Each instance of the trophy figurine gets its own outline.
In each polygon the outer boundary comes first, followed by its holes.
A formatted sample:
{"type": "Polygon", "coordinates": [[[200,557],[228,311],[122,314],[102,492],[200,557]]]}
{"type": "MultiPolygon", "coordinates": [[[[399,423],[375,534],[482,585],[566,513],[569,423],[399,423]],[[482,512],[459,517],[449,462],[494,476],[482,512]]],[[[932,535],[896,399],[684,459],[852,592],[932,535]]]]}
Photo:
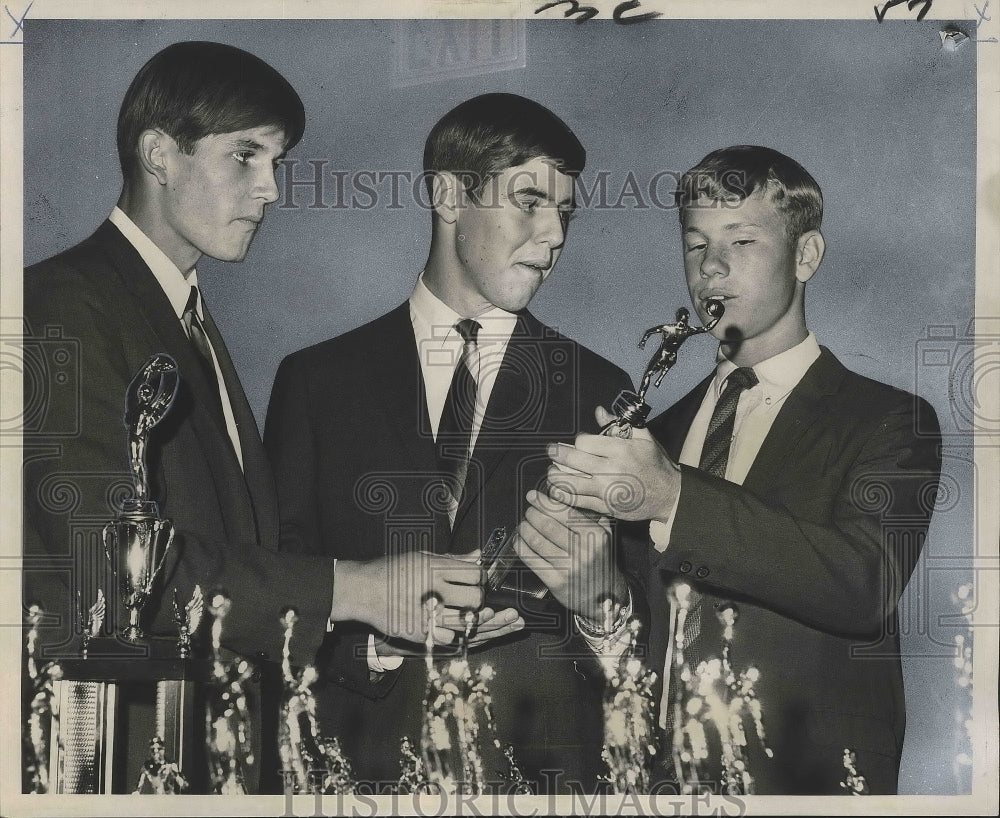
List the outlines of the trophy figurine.
{"type": "Polygon", "coordinates": [[[169,356],[161,353],[151,357],[136,374],[126,391],[124,420],[128,433],[128,447],[130,467],[134,488],[134,496],[123,501],[117,518],[104,527],[103,536],[105,552],[113,570],[123,605],[128,612],[129,623],[121,629],[121,634],[128,642],[136,642],[144,636],[140,623],[141,612],[152,592],[153,585],[173,541],[173,528],[170,521],[159,517],[156,501],[151,501],[146,452],[150,432],[167,415],[176,394],[179,379],[176,362],[169,356]]]}
{"type": "Polygon", "coordinates": [[[706,310],[711,319],[706,325],[699,327],[690,326],[688,309],[682,307],[677,310],[674,323],[669,323],[650,328],[644,334],[638,345],[641,350],[652,335],[658,334],[662,335],[661,345],[651,359],[640,383],[639,391],[622,390],[611,405],[616,418],[601,430],[602,434],[630,438],[634,428],[643,428],[651,408],[644,399],[651,385],[658,388],[666,374],[676,362],[678,350],[684,341],[692,335],[708,332],[716,326],[726,310],[722,301],[715,299],[707,301],[706,310]]]}
{"type": "MultiPolygon", "coordinates": [[[[669,370],[676,362],[678,349],[689,336],[707,332],[715,327],[724,314],[724,303],[718,299],[710,299],[706,305],[706,311],[711,319],[705,326],[690,326],[688,309],[677,309],[675,323],[652,327],[645,332],[637,346],[643,349],[649,338],[656,334],[663,335],[660,347],[651,359],[640,383],[639,391],[622,390],[611,405],[616,418],[600,430],[602,434],[630,438],[634,428],[643,428],[651,409],[644,399],[651,385],[658,387],[669,370]]],[[[493,530],[482,547],[479,564],[486,568],[488,601],[496,606],[516,604],[518,596],[540,599],[548,595],[548,589],[535,575],[522,568],[514,570],[519,564],[513,544],[517,531],[501,527],[493,530]]]]}

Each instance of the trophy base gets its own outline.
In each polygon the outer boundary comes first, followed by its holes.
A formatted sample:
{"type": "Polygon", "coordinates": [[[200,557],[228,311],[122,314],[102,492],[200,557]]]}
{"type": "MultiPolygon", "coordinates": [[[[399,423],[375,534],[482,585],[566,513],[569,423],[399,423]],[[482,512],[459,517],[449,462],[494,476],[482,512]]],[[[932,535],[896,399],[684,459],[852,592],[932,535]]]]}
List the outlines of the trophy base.
{"type": "Polygon", "coordinates": [[[651,409],[650,405],[638,394],[628,390],[622,390],[612,403],[612,410],[618,418],[616,425],[626,425],[635,428],[644,428],[651,409]]]}
{"type": "Polygon", "coordinates": [[[495,610],[506,608],[515,608],[522,611],[529,609],[538,609],[540,601],[545,600],[550,591],[535,574],[523,564],[517,556],[513,544],[514,534],[508,535],[506,528],[501,527],[493,530],[481,552],[480,564],[486,569],[486,585],[485,604],[495,610]]]}
{"type": "Polygon", "coordinates": [[[167,759],[176,762],[195,787],[200,784],[204,762],[204,720],[196,716],[203,708],[201,682],[209,678],[211,670],[209,661],[178,658],[176,638],[147,639],[125,644],[119,637],[96,637],[87,643],[87,658],[59,659],[63,677],[54,684],[54,708],[60,712],[50,737],[51,793],[130,793],[134,789],[153,736],[160,736],[167,759]]]}

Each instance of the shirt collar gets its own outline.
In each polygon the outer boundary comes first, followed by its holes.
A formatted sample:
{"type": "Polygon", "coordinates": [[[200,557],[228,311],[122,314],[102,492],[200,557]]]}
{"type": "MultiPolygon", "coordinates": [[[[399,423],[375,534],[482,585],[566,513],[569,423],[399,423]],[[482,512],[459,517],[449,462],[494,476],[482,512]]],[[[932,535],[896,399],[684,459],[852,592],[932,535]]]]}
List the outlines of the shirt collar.
{"type": "MultiPolygon", "coordinates": [[[[797,385],[815,360],[820,356],[820,347],[813,333],[809,332],[803,341],[791,348],[756,364],[753,369],[765,396],[773,401],[783,398],[797,385]]],[[[720,395],[725,380],[738,366],[725,357],[720,349],[717,357],[718,363],[713,384],[716,396],[720,395]]]]}
{"type": "MultiPolygon", "coordinates": [[[[197,272],[194,268],[186,278],[169,258],[117,205],[111,212],[109,219],[136,250],[154,275],[170,302],[178,318],[182,318],[190,293],[191,286],[198,286],[197,272]]],[[[199,318],[203,318],[202,302],[199,294],[197,309],[199,318]]]]}
{"type": "MultiPolygon", "coordinates": [[[[409,299],[411,318],[414,325],[418,346],[421,341],[436,340],[443,344],[458,340],[460,337],[454,327],[463,317],[433,294],[424,282],[422,272],[409,299]]],[[[498,344],[507,344],[517,322],[517,315],[506,311],[498,307],[494,307],[474,319],[482,325],[478,337],[479,346],[498,344]]]]}

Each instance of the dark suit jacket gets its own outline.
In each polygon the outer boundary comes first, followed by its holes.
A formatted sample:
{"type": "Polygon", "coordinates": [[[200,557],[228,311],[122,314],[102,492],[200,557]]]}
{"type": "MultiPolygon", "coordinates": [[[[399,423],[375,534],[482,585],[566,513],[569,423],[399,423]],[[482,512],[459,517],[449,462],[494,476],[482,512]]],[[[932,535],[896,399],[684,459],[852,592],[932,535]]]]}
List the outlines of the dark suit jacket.
{"type": "MultiPolygon", "coordinates": [[[[780,411],[742,487],[682,465],[682,487],[669,545],[662,554],[650,551],[651,663],[662,669],[667,629],[666,585],[679,576],[703,592],[702,631],[693,659],[721,652],[721,631],[713,610],[724,600],[736,601],[738,613],[731,658],[737,671],[754,664],[762,675],[757,685],[772,761],[761,755],[748,724],[749,766],[760,794],[843,793],[842,750],[850,748],[874,793],[895,793],[905,720],[896,605],[917,560],[927,532],[940,468],[939,435],[916,433],[917,404],[933,420],[933,410],[919,398],[850,372],[825,348],[780,411]]],[[[712,378],[708,379],[651,424],[651,430],[675,459],[712,378]]]]}
{"type": "Polygon", "coordinates": [[[170,414],[150,435],[151,494],[162,516],[172,520],[177,535],[163,571],[161,603],[146,612],[147,633],[176,634],[170,603],[173,588],[178,590],[183,605],[199,582],[206,594],[217,585],[225,586],[234,602],[224,627],[224,643],[251,659],[262,653],[280,656],[283,631],[277,620],[282,606],[296,604],[301,616],[294,647],[299,655],[310,655],[323,639],[332,596],[332,560],[304,555],[292,560],[279,550],[277,514],[273,480],[256,424],[224,343],[209,316],[205,323],[222,369],[238,426],[244,462],[242,472],[219,412],[210,408],[209,385],[195,358],[196,354],[160,285],[134,248],[111,222],[105,222],[92,237],[71,249],[25,270],[24,287],[26,333],[24,469],[25,599],[41,601],[53,620],[41,633],[54,650],[71,639],[77,588],[89,608],[99,584],[115,600],[100,539],[102,525],[116,514],[119,499],[132,494],[123,417],[125,389],[143,363],[156,352],[170,353],[178,364],[182,382],[170,414]]]}
{"type": "MultiPolygon", "coordinates": [[[[340,558],[368,559],[406,548],[463,554],[476,549],[495,526],[516,526],[523,515],[525,492],[539,484],[548,466],[545,443],[572,440],[577,431],[594,429],[593,408],[608,404],[630,381],[620,369],[558,334],[526,312],[520,316],[495,385],[470,466],[465,492],[451,533],[407,302],[386,315],[343,336],[288,356],[278,369],[264,438],[275,469],[284,542],[317,543],[324,553],[340,558]]],[[[528,611],[526,631],[472,654],[471,664],[491,663],[497,674],[491,686],[497,728],[502,741],[513,743],[523,773],[543,791],[567,790],[568,779],[591,788],[602,763],[601,679],[593,657],[575,636],[564,609],[552,603],[528,611]]],[[[418,740],[426,678],[423,659],[406,659],[401,669],[370,681],[364,656],[369,630],[346,623],[336,625],[320,658],[332,686],[325,700],[325,729],[341,738],[361,778],[391,783],[399,779],[400,736],[418,740]]],[[[487,778],[498,780],[499,762],[488,765],[487,778]]]]}

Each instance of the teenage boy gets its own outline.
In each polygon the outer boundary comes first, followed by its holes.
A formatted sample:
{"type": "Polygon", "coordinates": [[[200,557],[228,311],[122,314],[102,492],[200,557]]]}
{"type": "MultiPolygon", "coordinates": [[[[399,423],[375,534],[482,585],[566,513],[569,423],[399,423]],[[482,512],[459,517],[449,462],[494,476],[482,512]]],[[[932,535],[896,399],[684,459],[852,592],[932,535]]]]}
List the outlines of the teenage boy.
{"type": "MultiPolygon", "coordinates": [[[[926,538],[940,466],[938,434],[916,434],[915,412],[934,414],[921,398],[850,372],[806,329],[804,289],[823,259],[822,198],[818,184],[798,163],[772,149],[739,145],[711,153],[682,178],[677,194],[688,288],[699,317],[708,322],[707,302],[722,299],[726,314],[711,332],[720,342],[717,369],[693,391],[631,439],[586,435],[550,446],[552,501],[534,501],[536,526],[522,525],[522,558],[530,566],[543,546],[566,541],[567,503],[619,519],[650,521],[648,584],[650,667],[660,670],[678,644],[689,666],[722,653],[721,621],[732,604],[737,615],[730,656],[737,672],[754,665],[761,674],[756,686],[772,758],[761,750],[748,721],[747,764],[758,794],[843,794],[845,748],[855,752],[857,768],[873,793],[895,793],[905,720],[896,606],[926,538]],[[668,589],[679,580],[693,589],[681,640],[673,639],[668,589]],[[630,482],[632,492],[609,490],[630,482]]],[[[670,687],[660,712],[661,727],[671,723],[678,678],[667,669],[670,687]]],[[[665,777],[671,773],[670,738],[664,744],[665,777]]],[[[702,784],[720,781],[720,770],[710,768],[702,784]]],[[[599,423],[613,419],[599,408],[599,423]]]]}
{"type": "MultiPolygon", "coordinates": [[[[560,257],[574,200],[574,180],[585,164],[585,150],[565,123],[540,104],[512,94],[488,94],[464,102],[437,122],[426,142],[424,160],[433,205],[430,253],[409,299],[382,317],[344,335],[287,357],[280,367],[272,393],[265,438],[276,472],[284,540],[317,543],[325,555],[338,558],[338,582],[350,583],[350,574],[340,575],[340,559],[362,560],[422,550],[473,555],[496,526],[514,526],[523,514],[525,493],[545,476],[547,440],[571,440],[579,428],[594,428],[590,407],[630,384],[623,371],[542,324],[525,309],[560,257]]],[[[485,634],[475,660],[496,670],[491,686],[494,719],[501,743],[512,744],[520,771],[538,792],[569,792],[572,786],[592,789],[602,764],[601,675],[584,645],[574,643],[570,613],[597,613],[600,598],[625,592],[608,543],[601,543],[551,580],[553,597],[520,616],[514,609],[486,610],[500,626],[485,634]]],[[[378,628],[338,624],[328,636],[323,664],[332,686],[323,692],[325,730],[342,738],[360,778],[385,786],[398,781],[401,736],[418,741],[427,678],[419,644],[394,642],[378,628]]],[[[485,778],[501,787],[507,763],[502,757],[485,762],[485,778]]]]}

